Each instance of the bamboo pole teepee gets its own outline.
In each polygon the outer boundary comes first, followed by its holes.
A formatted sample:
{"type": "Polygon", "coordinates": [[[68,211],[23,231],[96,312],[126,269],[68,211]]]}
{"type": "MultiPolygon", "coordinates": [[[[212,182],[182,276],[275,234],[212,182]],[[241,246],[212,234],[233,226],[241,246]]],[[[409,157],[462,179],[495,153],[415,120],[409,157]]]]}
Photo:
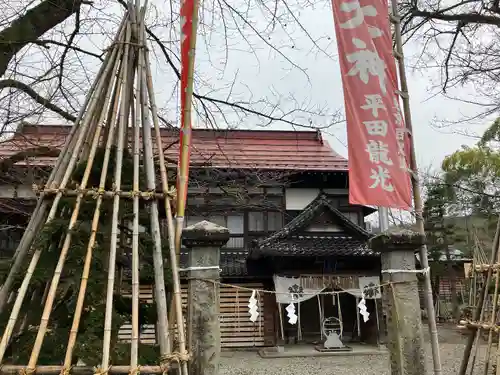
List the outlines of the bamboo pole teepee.
{"type": "MultiPolygon", "coordinates": [[[[485,280],[481,289],[471,322],[464,320],[460,322],[460,325],[471,330],[465,348],[458,375],[465,375],[470,368],[470,374],[475,373],[476,359],[479,353],[481,331],[484,330],[488,332],[488,337],[487,348],[485,353],[483,373],[488,374],[492,365],[491,356],[493,340],[493,332],[500,332],[500,326],[498,326],[496,317],[497,313],[499,286],[499,276],[498,265],[500,262],[500,216],[498,219],[497,226],[492,248],[489,264],[477,265],[482,271],[486,273],[485,280]],[[493,278],[494,271],[496,274],[494,291],[492,295],[493,302],[492,313],[488,322],[485,321],[485,312],[488,301],[490,283],[493,278]],[[472,360],[470,362],[471,353],[474,349],[472,360]]],[[[500,359],[500,347],[497,346],[497,359],[495,363],[500,359]]],[[[500,375],[500,368],[497,364],[496,374],[500,375]]]]}
{"type": "Polygon", "coordinates": [[[173,220],[170,200],[174,192],[169,188],[149,60],[145,29],[145,5],[140,7],[139,0],[134,4],[130,3],[112,45],[108,48],[105,60],[88,95],[64,147],[44,188],[39,191],[40,197],[35,211],[16,253],[12,268],[0,292],[0,311],[5,311],[14,280],[29,254],[31,259],[12,307],[0,344],[0,372],[16,371],[46,373],[89,372],[87,367],[73,368],[72,360],[85,305],[88,282],[92,275],[90,271],[103,202],[107,200],[112,201],[112,210],[107,276],[103,340],[101,364],[95,373],[126,373],[135,374],[139,372],[139,209],[141,201],[148,207],[153,247],[152,255],[154,270],[154,297],[158,316],[157,333],[160,349],[158,364],[148,364],[140,370],[149,373],[164,373],[171,362],[179,363],[180,374],[187,375],[188,356],[183,325],[178,325],[178,348],[173,348],[169,338],[168,311],[158,205],[160,201],[165,204],[169,237],[169,261],[172,271],[175,317],[178,322],[183,322],[173,220]],[[27,366],[15,366],[3,363],[7,348],[17,326],[21,308],[28,294],[28,288],[38,265],[42,249],[32,249],[33,239],[44,223],[49,224],[60,215],[61,201],[69,196],[75,198],[67,231],[62,243],[50,245],[59,255],[52,279],[49,283],[42,315],[27,366]],[[78,221],[83,202],[90,196],[96,198],[75,310],[64,357],[62,366],[38,366],[39,355],[48,331],[51,316],[68,255],[72,250],[73,230],[78,221]],[[111,366],[115,281],[120,215],[124,199],[132,200],[132,334],[129,366],[111,366]],[[99,147],[105,151],[99,166],[100,177],[98,186],[89,186],[89,179],[97,161],[96,154],[99,147]],[[70,185],[76,165],[83,161],[87,163],[82,177],[75,188],[70,185]],[[123,175],[132,172],[132,191],[121,191],[123,175]],[[123,166],[124,153],[132,150],[133,171],[125,170],[123,166]],[[144,165],[146,191],[140,191],[140,168],[144,165]],[[161,189],[157,191],[157,172],[159,168],[161,189]],[[160,158],[155,159],[152,152],[154,143],[160,158]],[[106,180],[112,177],[113,188],[107,187],[106,180]],[[112,159],[114,163],[113,173],[110,166],[112,159]]]}

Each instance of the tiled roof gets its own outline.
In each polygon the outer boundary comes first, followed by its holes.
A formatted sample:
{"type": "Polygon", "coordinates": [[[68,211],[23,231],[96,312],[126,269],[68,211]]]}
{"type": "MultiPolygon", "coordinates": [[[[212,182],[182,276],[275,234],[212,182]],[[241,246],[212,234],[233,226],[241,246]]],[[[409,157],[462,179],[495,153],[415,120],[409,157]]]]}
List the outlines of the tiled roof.
{"type": "Polygon", "coordinates": [[[333,206],[326,195],[322,194],[312,202],[296,217],[280,230],[265,238],[255,241],[251,250],[251,257],[270,256],[371,256],[378,255],[366,246],[371,234],[351,221],[337,209],[333,206]],[[303,230],[313,222],[313,220],[325,209],[329,210],[345,229],[344,233],[324,233],[304,232],[303,230]]]}
{"type": "Polygon", "coordinates": [[[281,240],[278,240],[261,248],[252,249],[252,256],[264,256],[275,257],[279,256],[312,257],[341,256],[374,256],[376,254],[370,250],[365,242],[348,235],[317,235],[313,234],[307,235],[293,235],[281,240]]]}
{"type": "MultiPolygon", "coordinates": [[[[192,166],[200,166],[218,168],[249,168],[282,170],[347,171],[347,160],[332,150],[327,141],[322,139],[320,131],[278,131],[256,130],[227,130],[193,129],[192,138],[192,166]]],[[[70,126],[48,125],[31,125],[25,124],[20,126],[12,139],[0,143],[0,159],[7,157],[25,149],[43,146],[61,149],[70,130],[70,126]]],[[[161,129],[163,147],[167,161],[175,165],[178,157],[178,129],[161,129]]],[[[54,157],[38,157],[30,161],[30,165],[52,165],[55,161],[54,157]]],[[[24,161],[17,164],[26,164],[24,161]]]]}

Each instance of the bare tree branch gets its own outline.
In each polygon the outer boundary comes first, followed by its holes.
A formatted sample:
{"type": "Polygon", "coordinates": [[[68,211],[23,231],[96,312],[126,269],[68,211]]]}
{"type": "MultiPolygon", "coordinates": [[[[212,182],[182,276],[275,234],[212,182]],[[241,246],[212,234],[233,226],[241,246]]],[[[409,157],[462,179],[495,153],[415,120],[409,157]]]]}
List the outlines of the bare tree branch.
{"type": "MultiPolygon", "coordinates": [[[[468,104],[472,107],[473,102],[478,103],[475,119],[483,119],[500,110],[500,64],[498,60],[500,49],[498,42],[500,35],[500,10],[496,0],[451,0],[447,2],[428,0],[402,0],[399,5],[400,10],[402,30],[407,42],[419,43],[419,53],[411,63],[413,69],[427,69],[431,74],[437,71],[442,79],[434,81],[435,94],[439,93],[468,104]],[[450,89],[456,89],[454,93],[450,95],[450,89]],[[471,91],[475,94],[471,100],[471,91]]],[[[454,125],[464,122],[471,127],[471,116],[464,116],[457,119],[437,119],[438,127],[454,125]]]]}
{"type": "Polygon", "coordinates": [[[473,13],[467,13],[449,14],[438,11],[434,12],[415,9],[411,12],[413,17],[422,17],[427,19],[431,19],[447,21],[456,21],[460,22],[464,24],[472,23],[481,24],[486,24],[500,26],[500,17],[479,14],[473,13]]]}
{"type": "MultiPolygon", "coordinates": [[[[63,47],[69,49],[67,50],[72,50],[94,57],[102,61],[104,61],[103,57],[104,53],[99,54],[91,51],[86,50],[74,45],[69,45],[68,43],[64,43],[54,40],[43,39],[40,39],[36,40],[30,41],[30,44],[33,44],[42,46],[46,48],[51,48],[48,46],[53,45],[63,47]]],[[[15,43],[19,43],[17,42],[12,42],[15,43]]]]}
{"type": "MultiPolygon", "coordinates": [[[[193,96],[202,102],[206,100],[215,104],[220,104],[267,119],[267,120],[272,121],[280,122],[297,127],[305,127],[310,128],[310,124],[303,124],[286,119],[285,116],[275,116],[258,111],[239,103],[226,100],[214,98],[210,96],[201,94],[194,92],[193,96]]],[[[170,66],[179,80],[180,80],[180,71],[174,63],[164,44],[162,42],[150,29],[146,27],[147,34],[156,42],[170,66]]],[[[207,111],[207,107],[202,103],[204,110],[207,111]]],[[[333,124],[328,124],[323,127],[329,127],[333,124]]]]}
{"type": "Polygon", "coordinates": [[[82,4],[89,3],[82,0],[45,0],[35,7],[29,10],[23,15],[13,21],[11,25],[0,32],[0,76],[4,74],[11,60],[24,46],[37,39],[49,30],[64,21],[79,9],[82,4]]]}
{"type": "Polygon", "coordinates": [[[73,122],[76,120],[76,117],[67,112],[59,107],[49,100],[43,97],[26,84],[12,79],[5,79],[0,81],[0,90],[8,87],[13,88],[20,90],[29,96],[38,103],[50,110],[58,114],[67,120],[73,122]]]}

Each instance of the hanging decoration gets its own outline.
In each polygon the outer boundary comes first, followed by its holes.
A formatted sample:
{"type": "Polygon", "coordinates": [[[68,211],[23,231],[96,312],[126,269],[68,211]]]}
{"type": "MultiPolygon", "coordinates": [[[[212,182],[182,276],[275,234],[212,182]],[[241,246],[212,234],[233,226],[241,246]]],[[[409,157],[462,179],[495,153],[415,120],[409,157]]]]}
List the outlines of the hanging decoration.
{"type": "Polygon", "coordinates": [[[373,205],[383,207],[408,209],[412,206],[410,179],[408,164],[408,135],[400,108],[397,92],[398,81],[393,53],[391,31],[387,9],[387,0],[359,2],[360,1],[332,1],[344,94],[347,126],[349,171],[349,200],[350,204],[373,205]]]}
{"type": "Polygon", "coordinates": [[[369,315],[371,314],[367,311],[365,296],[363,292],[361,300],[358,305],[360,315],[364,316],[363,317],[363,321],[366,323],[369,319],[369,315]]]}
{"type": "Polygon", "coordinates": [[[359,287],[361,291],[363,296],[367,299],[381,299],[380,277],[376,276],[367,276],[365,277],[359,277],[358,281],[359,283],[359,287]]]}
{"type": "Polygon", "coordinates": [[[259,315],[257,302],[258,302],[256,295],[257,294],[256,290],[253,290],[252,293],[251,298],[250,296],[248,307],[249,307],[250,321],[255,322],[257,321],[259,315]]]}
{"type": "Polygon", "coordinates": [[[301,278],[293,277],[283,277],[275,275],[273,278],[274,282],[277,302],[283,304],[296,303],[300,303],[315,297],[321,293],[325,289],[325,285],[308,285],[304,286],[301,278]]]}
{"type": "Polygon", "coordinates": [[[290,324],[294,325],[297,323],[298,319],[298,317],[295,312],[295,307],[293,302],[291,302],[286,308],[288,320],[290,324]]]}

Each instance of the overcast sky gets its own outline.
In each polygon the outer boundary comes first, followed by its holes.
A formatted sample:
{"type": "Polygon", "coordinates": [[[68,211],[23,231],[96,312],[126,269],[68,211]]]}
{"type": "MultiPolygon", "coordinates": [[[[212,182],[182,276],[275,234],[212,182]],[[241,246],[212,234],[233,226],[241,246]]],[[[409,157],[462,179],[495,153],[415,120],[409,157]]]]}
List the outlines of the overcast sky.
{"type": "MultiPolygon", "coordinates": [[[[232,101],[253,102],[252,108],[269,113],[274,106],[274,113],[294,111],[286,117],[294,122],[321,128],[334,149],[342,155],[347,155],[345,122],[327,127],[338,118],[335,113],[343,114],[343,95],[330,0],[290,0],[279,2],[279,22],[273,22],[266,2],[255,0],[203,0],[202,4],[196,61],[196,89],[198,93],[232,101]]],[[[474,114],[478,109],[435,94],[440,78],[438,70],[411,69],[422,47],[417,40],[405,48],[408,66],[410,95],[418,161],[422,169],[432,166],[437,168],[443,158],[465,144],[472,144],[476,140],[456,133],[456,128],[435,129],[435,119],[452,121],[474,114]]],[[[96,9],[84,7],[85,28],[93,34],[79,40],[79,45],[97,52],[110,43],[103,40],[102,33],[114,34],[124,11],[121,6],[106,0],[96,0],[96,9]]],[[[156,45],[152,43],[154,86],[161,114],[175,124],[179,124],[179,101],[177,79],[156,45]]],[[[179,28],[178,9],[170,10],[171,0],[152,0],[147,23],[164,43],[166,47],[179,54],[179,28]]],[[[289,125],[277,122],[269,125],[265,119],[254,116],[238,117],[229,109],[223,107],[224,117],[232,127],[290,129],[289,125]]],[[[84,68],[77,64],[71,74],[87,74],[90,79],[99,66],[96,59],[79,55],[78,60],[84,68]]],[[[467,124],[469,133],[480,133],[488,121],[467,124]]],[[[474,91],[466,87],[447,94],[465,97],[474,95],[474,91]]],[[[74,90],[81,89],[80,99],[87,93],[87,85],[75,85],[74,90]]],[[[207,126],[205,122],[195,117],[193,126],[207,126]]],[[[219,127],[226,127],[222,116],[215,116],[219,127]]],[[[33,63],[27,67],[39,66],[40,62],[33,57],[33,63]]],[[[65,26],[71,31],[74,17],[65,26]]]]}
{"type": "MultiPolygon", "coordinates": [[[[255,9],[246,13],[251,25],[242,25],[245,38],[233,32],[229,38],[229,52],[226,60],[225,39],[220,27],[207,28],[206,24],[213,24],[205,12],[204,25],[200,30],[202,36],[198,40],[196,67],[198,75],[203,78],[204,85],[198,84],[198,91],[203,92],[208,84],[217,89],[236,78],[237,83],[212,95],[221,97],[229,93],[232,100],[266,98],[275,102],[279,99],[280,107],[284,110],[298,108],[326,108],[326,113],[333,113],[337,108],[343,114],[343,95],[330,1],[324,1],[321,6],[294,8],[294,14],[302,26],[292,21],[282,28],[277,26],[263,39],[253,32],[253,27],[263,30],[265,24],[268,31],[271,27],[265,22],[268,18],[255,9]],[[269,47],[268,43],[279,47],[279,52],[269,47]],[[311,39],[317,40],[317,47],[313,46],[311,39]]],[[[418,159],[421,169],[431,166],[438,168],[442,159],[464,144],[473,144],[475,139],[457,133],[458,127],[436,128],[436,120],[454,121],[467,116],[474,115],[479,109],[436,94],[440,76],[439,71],[412,69],[421,47],[417,41],[405,47],[413,121],[418,159]]],[[[342,155],[347,155],[345,122],[324,130],[333,148],[342,155]]],[[[309,116],[313,126],[323,127],[333,119],[327,116],[309,116]]],[[[466,124],[469,133],[481,133],[487,121],[466,124]]],[[[458,91],[449,91],[448,95],[466,97],[475,94],[470,88],[462,88],[458,91]]],[[[258,126],[259,121],[249,118],[237,126],[249,128],[258,126]]],[[[298,115],[298,122],[307,123],[307,115],[298,115]]],[[[271,127],[286,129],[286,125],[274,123],[271,127]]],[[[162,87],[156,86],[161,92],[162,87]]]]}
{"type": "MultiPolygon", "coordinates": [[[[254,99],[267,97],[272,101],[278,98],[283,111],[299,107],[306,108],[325,108],[325,116],[310,116],[312,126],[323,127],[333,120],[330,115],[338,109],[344,117],[343,93],[331,5],[325,0],[323,7],[307,8],[295,13],[301,24],[311,37],[307,36],[298,25],[286,26],[293,37],[289,38],[277,28],[265,42],[253,36],[245,36],[255,43],[256,52],[249,54],[247,45],[236,35],[232,39],[227,65],[224,53],[224,38],[212,32],[209,41],[200,37],[197,50],[197,71],[207,84],[219,87],[225,82],[230,82],[237,76],[237,83],[231,87],[230,96],[233,100],[249,98],[250,94],[254,99]],[[280,47],[279,52],[271,50],[266,41],[280,47]],[[317,40],[318,47],[312,47],[311,39],[317,40]],[[214,66],[220,67],[221,71],[214,70],[214,66]],[[296,67],[305,68],[305,72],[296,67]]],[[[488,122],[484,121],[464,124],[460,126],[437,127],[445,122],[452,122],[475,115],[480,109],[437,94],[440,80],[440,71],[413,69],[420,54],[420,44],[416,42],[405,47],[412,114],[418,163],[422,172],[439,170],[442,159],[464,145],[471,145],[477,141],[472,137],[458,134],[465,129],[471,134],[480,134],[488,122]]],[[[322,130],[335,151],[347,157],[347,143],[346,124],[343,122],[322,130]]],[[[447,95],[466,97],[475,94],[470,88],[461,88],[459,92],[449,91],[447,95]]],[[[257,127],[258,119],[249,118],[237,126],[249,128],[257,127]]],[[[297,122],[308,123],[307,115],[298,115],[297,122]]],[[[276,122],[272,127],[286,129],[291,127],[276,122]]],[[[377,213],[367,219],[377,223],[377,213]]],[[[222,95],[230,90],[226,89],[213,94],[222,95]]],[[[197,85],[200,92],[204,90],[202,85],[197,85]]]]}

